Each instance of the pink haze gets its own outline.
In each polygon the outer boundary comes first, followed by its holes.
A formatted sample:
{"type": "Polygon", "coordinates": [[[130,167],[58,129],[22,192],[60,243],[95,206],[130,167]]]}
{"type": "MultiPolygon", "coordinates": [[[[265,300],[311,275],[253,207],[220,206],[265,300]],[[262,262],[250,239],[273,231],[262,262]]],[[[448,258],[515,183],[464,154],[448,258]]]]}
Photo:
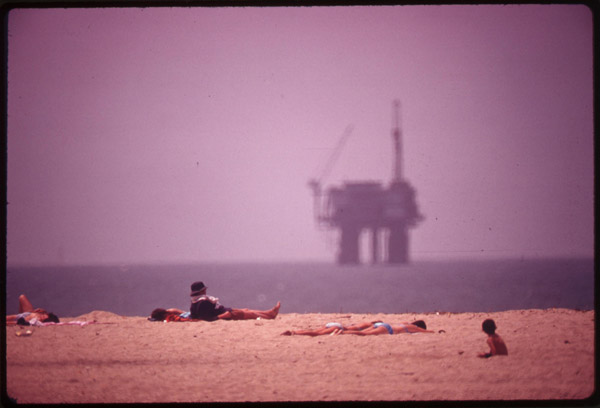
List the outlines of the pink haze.
{"type": "Polygon", "coordinates": [[[389,181],[392,171],[392,100],[402,100],[405,177],[417,188],[417,202],[426,220],[411,232],[412,258],[488,256],[500,257],[593,256],[593,32],[591,12],[583,5],[445,6],[222,8],[14,9],[8,15],[8,158],[7,255],[9,265],[153,262],[334,261],[336,234],[315,227],[308,179],[317,175],[345,128],[352,123],[354,131],[325,184],[339,184],[349,179],[389,181]]]}

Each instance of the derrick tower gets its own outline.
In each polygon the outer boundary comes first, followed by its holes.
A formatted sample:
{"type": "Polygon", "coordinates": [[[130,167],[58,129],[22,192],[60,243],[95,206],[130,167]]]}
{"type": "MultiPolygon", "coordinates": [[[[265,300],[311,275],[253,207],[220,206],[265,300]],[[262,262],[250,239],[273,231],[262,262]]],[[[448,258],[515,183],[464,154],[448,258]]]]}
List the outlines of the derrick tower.
{"type": "MultiPolygon", "coordinates": [[[[360,237],[363,232],[369,233],[370,243],[371,263],[403,264],[409,262],[409,240],[408,229],[417,225],[423,218],[417,207],[415,190],[402,174],[402,139],[400,103],[395,100],[393,107],[392,141],[393,145],[393,168],[391,181],[386,187],[382,182],[364,181],[348,181],[339,186],[329,187],[324,194],[321,188],[322,178],[310,181],[315,201],[314,211],[317,223],[331,229],[339,229],[339,244],[337,258],[338,264],[360,264],[360,237]]],[[[344,144],[340,140],[328,164],[329,170],[333,162],[337,158],[344,144]]],[[[341,139],[345,141],[348,135],[348,130],[341,139]]]]}

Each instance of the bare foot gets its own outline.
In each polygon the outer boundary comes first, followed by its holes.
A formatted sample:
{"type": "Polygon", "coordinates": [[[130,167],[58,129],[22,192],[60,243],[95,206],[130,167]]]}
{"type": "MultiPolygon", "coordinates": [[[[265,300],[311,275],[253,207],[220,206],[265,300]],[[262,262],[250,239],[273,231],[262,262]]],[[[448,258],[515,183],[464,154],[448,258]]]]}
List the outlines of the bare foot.
{"type": "Polygon", "coordinates": [[[269,319],[275,319],[277,316],[278,315],[281,304],[280,302],[277,302],[276,306],[272,309],[269,312],[269,319]]]}
{"type": "Polygon", "coordinates": [[[280,334],[283,335],[289,336],[293,335],[293,332],[288,330],[280,334]]]}

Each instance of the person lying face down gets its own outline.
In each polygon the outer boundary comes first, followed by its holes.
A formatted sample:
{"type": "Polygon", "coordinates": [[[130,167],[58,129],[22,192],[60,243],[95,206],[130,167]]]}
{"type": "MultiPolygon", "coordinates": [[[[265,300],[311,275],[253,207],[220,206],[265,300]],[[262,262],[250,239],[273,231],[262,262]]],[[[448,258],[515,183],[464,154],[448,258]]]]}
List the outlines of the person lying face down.
{"type": "Polygon", "coordinates": [[[19,295],[19,314],[6,316],[6,325],[35,325],[39,323],[59,323],[59,319],[56,315],[41,308],[35,308],[24,294],[19,295]]]}
{"type": "Polygon", "coordinates": [[[244,320],[261,318],[266,319],[276,319],[281,305],[279,301],[272,309],[264,311],[258,310],[228,308],[220,304],[218,298],[207,295],[207,288],[202,281],[198,281],[191,284],[191,295],[190,318],[195,319],[209,321],[214,321],[219,319],[228,320],[244,320]]]}
{"type": "Polygon", "coordinates": [[[408,334],[419,333],[433,333],[433,331],[427,329],[425,322],[422,319],[411,323],[400,323],[396,325],[392,325],[384,322],[376,322],[371,327],[361,330],[344,330],[336,331],[335,334],[351,334],[364,336],[366,335],[395,334],[410,333],[408,334]]]}
{"type": "Polygon", "coordinates": [[[393,326],[387,323],[381,321],[377,321],[353,324],[354,325],[344,326],[337,322],[327,323],[325,327],[314,330],[309,330],[287,331],[280,334],[284,335],[305,335],[314,336],[330,334],[331,335],[345,334],[368,335],[390,334],[411,333],[409,334],[422,332],[429,333],[434,332],[426,329],[425,321],[419,320],[412,323],[403,323],[393,326]]]}

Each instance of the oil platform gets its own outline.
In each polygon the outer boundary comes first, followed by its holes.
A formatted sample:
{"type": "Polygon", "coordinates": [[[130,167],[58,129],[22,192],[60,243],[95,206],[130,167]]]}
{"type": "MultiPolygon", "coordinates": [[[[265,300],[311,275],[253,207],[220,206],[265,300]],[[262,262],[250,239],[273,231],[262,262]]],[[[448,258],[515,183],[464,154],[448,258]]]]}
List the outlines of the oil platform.
{"type": "MultiPolygon", "coordinates": [[[[331,229],[339,229],[339,247],[337,255],[337,264],[361,264],[360,256],[361,234],[365,232],[369,233],[371,258],[372,263],[404,264],[409,262],[409,240],[408,229],[417,225],[423,218],[418,209],[415,198],[415,189],[403,178],[402,163],[402,134],[400,122],[400,101],[394,101],[392,135],[394,151],[393,173],[391,181],[387,187],[381,182],[365,181],[349,181],[340,186],[329,187],[324,194],[321,187],[322,178],[310,180],[309,185],[313,189],[315,219],[319,225],[331,229]]],[[[348,128],[340,140],[327,164],[326,171],[330,170],[352,129],[348,128]]]]}

